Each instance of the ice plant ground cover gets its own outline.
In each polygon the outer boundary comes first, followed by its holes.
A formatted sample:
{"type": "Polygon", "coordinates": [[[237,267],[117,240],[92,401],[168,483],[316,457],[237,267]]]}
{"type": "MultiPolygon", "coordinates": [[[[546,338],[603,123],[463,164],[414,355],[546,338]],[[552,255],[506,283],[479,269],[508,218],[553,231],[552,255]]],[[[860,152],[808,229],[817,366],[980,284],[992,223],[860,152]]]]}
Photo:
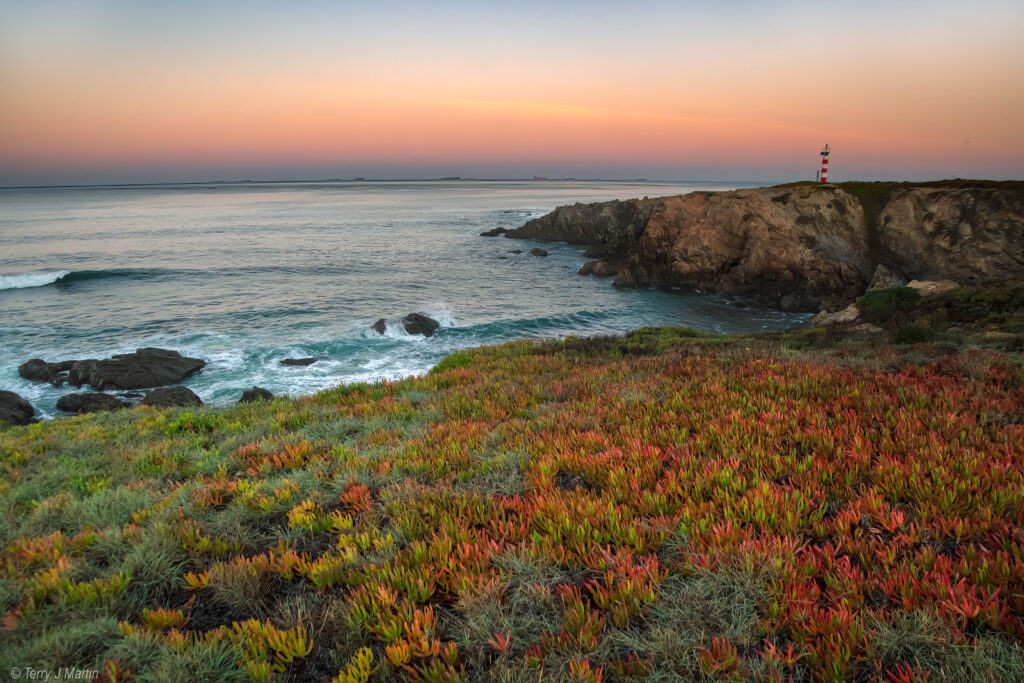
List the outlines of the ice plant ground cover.
{"type": "Polygon", "coordinates": [[[519,342],[454,354],[421,379],[337,388],[308,398],[187,411],[146,408],[65,419],[0,432],[0,667],[95,667],[109,680],[678,680],[1024,680],[1024,378],[1019,353],[957,349],[939,342],[898,345],[832,338],[825,331],[758,337],[714,337],[678,329],[646,330],[618,339],[519,342]]]}

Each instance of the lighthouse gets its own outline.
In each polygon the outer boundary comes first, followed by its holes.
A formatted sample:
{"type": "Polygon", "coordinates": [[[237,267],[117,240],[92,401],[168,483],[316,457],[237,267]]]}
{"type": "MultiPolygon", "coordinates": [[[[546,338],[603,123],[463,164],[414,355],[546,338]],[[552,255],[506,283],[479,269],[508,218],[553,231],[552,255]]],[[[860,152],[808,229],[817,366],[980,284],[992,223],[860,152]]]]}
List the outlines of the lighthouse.
{"type": "Polygon", "coordinates": [[[828,170],[828,165],[830,150],[829,144],[827,143],[820,153],[821,159],[820,182],[824,183],[827,182],[828,170]]]}

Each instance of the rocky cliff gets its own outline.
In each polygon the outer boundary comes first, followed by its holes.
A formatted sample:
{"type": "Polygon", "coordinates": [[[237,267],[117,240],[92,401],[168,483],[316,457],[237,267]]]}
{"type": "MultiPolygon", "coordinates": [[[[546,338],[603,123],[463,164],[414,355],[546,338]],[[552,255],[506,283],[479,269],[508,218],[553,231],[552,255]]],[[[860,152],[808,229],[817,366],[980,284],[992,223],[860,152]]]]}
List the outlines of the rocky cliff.
{"type": "Polygon", "coordinates": [[[965,284],[994,279],[1024,277],[1024,182],[948,181],[932,183],[803,183],[726,192],[696,192],[687,195],[565,206],[506,233],[506,237],[588,244],[587,256],[597,259],[580,270],[582,274],[615,275],[615,286],[667,287],[682,286],[747,297],[763,305],[792,310],[837,310],[864,292],[873,278],[884,276],[887,283],[918,279],[949,279],[965,284]]]}

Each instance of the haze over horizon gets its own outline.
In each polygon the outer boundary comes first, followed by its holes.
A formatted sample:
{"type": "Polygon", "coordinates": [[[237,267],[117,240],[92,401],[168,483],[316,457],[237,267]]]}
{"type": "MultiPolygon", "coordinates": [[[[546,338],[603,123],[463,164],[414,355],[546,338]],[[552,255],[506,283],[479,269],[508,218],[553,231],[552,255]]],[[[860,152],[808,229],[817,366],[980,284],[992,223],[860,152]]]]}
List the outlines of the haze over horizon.
{"type": "Polygon", "coordinates": [[[562,2],[476,2],[275,3],[33,2],[0,2],[0,186],[35,185],[336,178],[555,177],[783,182],[814,177],[821,145],[832,145],[831,180],[932,179],[950,177],[1021,178],[1024,174],[1024,131],[1021,127],[1024,5],[1006,0],[863,2],[856,5],[797,2],[562,2]]]}

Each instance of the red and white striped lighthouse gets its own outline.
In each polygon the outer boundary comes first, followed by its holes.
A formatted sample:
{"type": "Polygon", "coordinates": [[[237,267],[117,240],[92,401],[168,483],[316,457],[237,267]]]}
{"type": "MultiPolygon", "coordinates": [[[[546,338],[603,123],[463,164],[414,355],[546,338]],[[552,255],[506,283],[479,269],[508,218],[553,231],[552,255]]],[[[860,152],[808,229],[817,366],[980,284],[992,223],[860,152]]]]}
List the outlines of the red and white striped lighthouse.
{"type": "Polygon", "coordinates": [[[824,183],[827,182],[828,172],[828,164],[830,151],[829,144],[827,143],[820,153],[822,159],[820,175],[820,182],[824,183]]]}

